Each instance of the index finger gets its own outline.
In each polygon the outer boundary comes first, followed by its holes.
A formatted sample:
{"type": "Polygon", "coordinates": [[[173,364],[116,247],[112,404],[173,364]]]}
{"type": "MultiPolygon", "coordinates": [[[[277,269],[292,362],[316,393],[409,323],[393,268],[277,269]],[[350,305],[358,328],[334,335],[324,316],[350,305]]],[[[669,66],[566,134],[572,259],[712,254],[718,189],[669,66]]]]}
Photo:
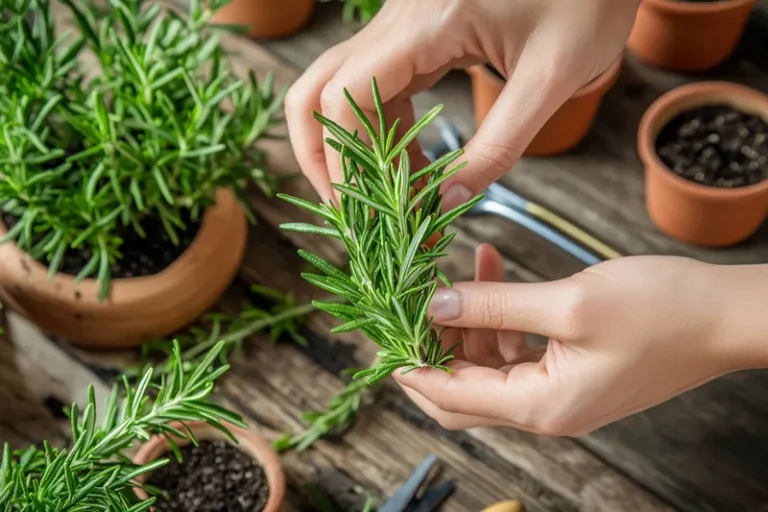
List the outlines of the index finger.
{"type": "Polygon", "coordinates": [[[334,197],[326,164],[325,145],[322,127],[313,116],[313,112],[321,112],[321,93],[328,82],[343,64],[347,57],[346,42],[330,49],[313,62],[289,90],[285,100],[286,123],[292,148],[297,161],[302,171],[320,196],[323,202],[327,202],[334,197]]]}

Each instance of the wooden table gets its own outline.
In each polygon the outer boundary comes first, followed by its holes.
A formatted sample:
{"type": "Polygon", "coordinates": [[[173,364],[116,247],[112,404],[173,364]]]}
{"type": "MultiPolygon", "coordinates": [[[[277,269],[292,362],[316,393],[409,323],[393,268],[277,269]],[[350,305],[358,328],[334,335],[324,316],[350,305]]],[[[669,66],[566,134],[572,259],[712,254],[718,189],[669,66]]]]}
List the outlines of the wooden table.
{"type": "MultiPolygon", "coordinates": [[[[768,511],[768,487],[759,476],[768,463],[768,424],[768,373],[742,372],[721,379],[646,412],[630,417],[581,439],[540,437],[507,429],[480,429],[464,432],[445,431],[419,411],[390,383],[383,387],[345,436],[319,442],[312,450],[283,457],[289,476],[289,502],[285,510],[310,510],[300,490],[307,481],[320,484],[344,510],[359,510],[367,494],[382,497],[393,491],[425,454],[436,453],[448,466],[448,474],[458,479],[459,489],[446,510],[474,512],[495,501],[511,498],[521,499],[529,511],[768,511]]],[[[579,149],[566,156],[548,159],[524,159],[502,180],[516,191],[555,210],[626,254],[681,254],[719,263],[768,262],[768,228],[741,246],[726,250],[702,250],[679,244],[656,231],[645,212],[642,170],[635,153],[634,136],[641,113],[657,95],[687,79],[645,68],[628,56],[619,82],[606,97],[595,127],[579,149]]],[[[221,384],[219,398],[245,415],[255,428],[269,438],[301,429],[300,412],[319,408],[344,385],[337,373],[349,366],[361,367],[371,360],[377,348],[359,335],[329,336],[332,319],[317,313],[308,319],[309,346],[304,349],[288,342],[271,345],[265,335],[254,336],[247,352],[221,384]]],[[[125,359],[125,354],[89,354],[52,343],[15,315],[9,315],[10,331],[0,343],[0,438],[18,446],[44,439],[65,444],[68,424],[58,413],[60,404],[82,399],[87,382],[94,382],[100,395],[125,359]]],[[[291,206],[253,194],[252,202],[262,221],[250,233],[249,249],[239,276],[220,307],[234,309],[248,283],[271,285],[307,300],[313,291],[298,276],[297,246],[309,247],[335,262],[343,259],[339,247],[309,236],[280,234],[274,227],[285,220],[313,220],[291,206]]],[[[459,221],[459,234],[442,268],[454,279],[471,278],[474,247],[483,240],[496,243],[505,256],[508,280],[535,281],[568,276],[581,268],[578,262],[514,225],[490,218],[459,221]]],[[[238,68],[272,72],[286,84],[325,49],[352,34],[357,27],[341,24],[337,7],[321,3],[312,26],[295,38],[259,45],[241,38],[229,39],[238,68]]],[[[446,104],[446,115],[467,135],[474,130],[468,78],[457,72],[416,99],[418,114],[440,102],[446,104]]],[[[735,60],[713,75],[768,90],[768,73],[748,55],[766,55],[747,45],[735,60]]],[[[270,164],[277,173],[294,173],[297,168],[287,141],[269,143],[270,164]]],[[[314,198],[311,187],[301,179],[286,183],[288,193],[314,198]]]]}

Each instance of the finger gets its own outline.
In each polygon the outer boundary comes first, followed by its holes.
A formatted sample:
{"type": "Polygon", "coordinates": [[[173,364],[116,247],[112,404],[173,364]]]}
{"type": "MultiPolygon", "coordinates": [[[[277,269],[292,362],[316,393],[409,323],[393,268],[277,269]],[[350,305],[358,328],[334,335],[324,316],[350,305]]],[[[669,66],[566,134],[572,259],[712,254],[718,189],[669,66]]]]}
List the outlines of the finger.
{"type": "Polygon", "coordinates": [[[414,390],[437,407],[445,412],[484,417],[502,421],[507,421],[519,428],[527,430],[535,430],[537,419],[535,415],[539,401],[551,393],[551,384],[546,370],[545,359],[537,363],[529,362],[516,365],[507,372],[499,370],[476,366],[453,367],[451,373],[435,369],[419,369],[406,374],[399,374],[396,378],[400,384],[414,390]]]}
{"type": "MultiPolygon", "coordinates": [[[[349,104],[344,92],[346,88],[351,97],[366,115],[378,136],[378,120],[375,114],[376,108],[371,82],[372,78],[376,78],[378,90],[383,104],[389,102],[409,85],[413,76],[413,69],[408,54],[408,46],[391,44],[383,51],[378,51],[373,54],[365,51],[358,51],[348,58],[330,79],[322,91],[320,100],[323,115],[351,132],[356,130],[364,141],[371,142],[366,131],[349,104]]],[[[328,152],[326,162],[329,176],[332,182],[340,183],[342,179],[341,164],[337,152],[328,152]]],[[[368,40],[378,38],[369,34],[368,40]]]]}
{"type": "MultiPolygon", "coordinates": [[[[496,368],[507,363],[499,348],[497,332],[491,329],[463,329],[464,337],[464,351],[467,360],[481,366],[496,368]]],[[[475,281],[500,281],[503,277],[503,263],[499,254],[490,244],[482,244],[475,250],[475,281]]]]}
{"type": "Polygon", "coordinates": [[[518,331],[512,331],[500,330],[496,332],[497,343],[501,355],[506,364],[513,362],[522,355],[528,352],[529,348],[525,338],[525,333],[518,331]]]}
{"type": "Polygon", "coordinates": [[[544,124],[578,87],[559,79],[558,67],[549,54],[533,49],[526,48],[509,77],[501,94],[475,134],[466,145],[464,158],[468,165],[442,186],[445,195],[444,208],[448,210],[460,205],[487,188],[511,168],[544,124]]]}
{"type": "Polygon", "coordinates": [[[465,282],[457,283],[451,288],[439,288],[435,293],[429,308],[429,313],[436,323],[447,326],[466,328],[479,328],[499,330],[514,330],[534,333],[553,338],[568,339],[575,310],[579,300],[579,292],[571,279],[538,283],[507,283],[465,282]]]}
{"type": "Polygon", "coordinates": [[[497,250],[491,244],[480,244],[476,250],[475,257],[475,281],[496,282],[502,282],[504,275],[503,259],[497,250]]]}
{"type": "Polygon", "coordinates": [[[314,117],[313,112],[321,112],[321,93],[330,78],[336,73],[348,56],[347,42],[333,47],[318,58],[291,87],[285,99],[286,122],[291,145],[300,168],[325,203],[334,196],[330,183],[326,160],[326,146],[323,135],[323,128],[314,117]]]}
{"type": "Polygon", "coordinates": [[[507,423],[497,419],[453,413],[449,413],[439,408],[416,391],[406,386],[400,386],[408,397],[426,414],[438,423],[445,429],[450,430],[464,430],[472,428],[483,427],[502,426],[507,425],[507,423]]]}

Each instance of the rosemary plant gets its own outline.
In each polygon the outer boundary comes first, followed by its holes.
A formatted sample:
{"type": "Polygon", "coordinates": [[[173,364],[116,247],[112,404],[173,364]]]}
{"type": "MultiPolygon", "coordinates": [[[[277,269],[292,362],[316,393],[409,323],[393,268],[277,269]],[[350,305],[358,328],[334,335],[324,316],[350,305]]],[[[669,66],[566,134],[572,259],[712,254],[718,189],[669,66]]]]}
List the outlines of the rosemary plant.
{"type": "Polygon", "coordinates": [[[122,387],[114,386],[103,411],[103,420],[97,425],[96,400],[92,385],[88,391],[88,401],[81,414],[76,403],[70,409],[72,446],[60,450],[47,444],[15,452],[8,445],[4,446],[0,468],[0,510],[11,512],[95,511],[136,512],[149,510],[156,499],[140,501],[132,491],[137,478],[168,463],[170,459],[164,458],[139,466],[132,463],[123,451],[153,435],[166,435],[176,456],[181,457],[170,436],[177,436],[197,442],[192,433],[171,427],[168,422],[202,420],[222,431],[235,441],[222,422],[245,426],[240,416],[208,401],[216,380],[228,370],[227,366],[210,369],[223,347],[222,342],[211,349],[192,374],[183,372],[179,346],[174,351],[173,373],[153,384],[153,371],[149,368],[134,388],[124,379],[122,387]]]}
{"type": "Polygon", "coordinates": [[[326,236],[340,240],[348,253],[350,272],[346,273],[318,256],[302,250],[298,253],[324,274],[303,274],[309,282],[347,300],[349,304],[316,302],[314,306],[344,320],[333,332],[359,330],[382,347],[379,364],[356,374],[373,383],[400,368],[410,371],[424,366],[447,370],[446,364],[452,357],[450,348],[445,351],[426,311],[440,280],[449,287],[451,282],[437,267],[437,262],[455,235],[444,233],[449,224],[479,201],[479,197],[446,213],[441,213],[442,199],[438,187],[462,168],[463,163],[449,168],[464,151],[457,149],[421,169],[412,171],[407,149],[420,133],[442,110],[442,106],[436,107],[411,127],[399,141],[395,141],[399,119],[388,128],[377,85],[374,78],[372,84],[378,120],[378,132],[346,90],[347,99],[372,142],[368,144],[355,133],[351,133],[333,121],[315,112],[315,117],[334,136],[326,142],[340,153],[343,172],[343,183],[333,185],[341,194],[340,204],[315,204],[300,198],[279,194],[282,199],[316,214],[325,220],[326,226],[297,223],[283,224],[283,229],[326,236]],[[426,243],[440,237],[430,248],[426,243]]]}
{"type": "Polygon", "coordinates": [[[95,276],[101,283],[100,298],[108,296],[112,265],[121,258],[121,234],[132,229],[142,237],[147,219],[159,219],[172,240],[178,244],[178,234],[215,202],[216,189],[229,188],[242,200],[247,184],[255,182],[271,194],[275,182],[265,169],[265,153],[256,145],[280,119],[282,91],[275,91],[271,77],[260,84],[252,72],[244,81],[235,76],[220,42],[220,33],[207,23],[226,0],[190,0],[186,17],[156,3],[143,0],[110,0],[104,3],[81,0],[62,0],[77,25],[74,32],[58,33],[51,0],[3,0],[0,26],[0,211],[18,220],[1,242],[13,240],[33,257],[48,264],[51,276],[58,271],[67,252],[77,249],[91,256],[77,278],[95,276]]]}

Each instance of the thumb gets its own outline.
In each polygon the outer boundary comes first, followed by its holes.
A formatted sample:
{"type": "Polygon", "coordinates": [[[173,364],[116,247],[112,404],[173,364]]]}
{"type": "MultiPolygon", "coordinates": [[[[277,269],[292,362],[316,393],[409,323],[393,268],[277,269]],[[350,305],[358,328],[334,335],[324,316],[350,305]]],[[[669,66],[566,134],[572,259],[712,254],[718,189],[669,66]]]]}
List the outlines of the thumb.
{"type": "Polygon", "coordinates": [[[578,298],[578,292],[570,279],[565,279],[557,281],[536,283],[457,282],[452,288],[441,288],[436,291],[430,304],[428,312],[437,324],[454,327],[523,331],[560,339],[567,336],[569,319],[578,298]]]}
{"type": "Polygon", "coordinates": [[[558,72],[552,70],[552,65],[542,65],[540,52],[526,51],[516,68],[507,81],[501,93],[475,134],[466,145],[464,158],[468,165],[444,185],[444,209],[448,211],[464,203],[484,190],[508,171],[516,162],[541,128],[574,91],[561,81],[553,78],[558,72]]]}

